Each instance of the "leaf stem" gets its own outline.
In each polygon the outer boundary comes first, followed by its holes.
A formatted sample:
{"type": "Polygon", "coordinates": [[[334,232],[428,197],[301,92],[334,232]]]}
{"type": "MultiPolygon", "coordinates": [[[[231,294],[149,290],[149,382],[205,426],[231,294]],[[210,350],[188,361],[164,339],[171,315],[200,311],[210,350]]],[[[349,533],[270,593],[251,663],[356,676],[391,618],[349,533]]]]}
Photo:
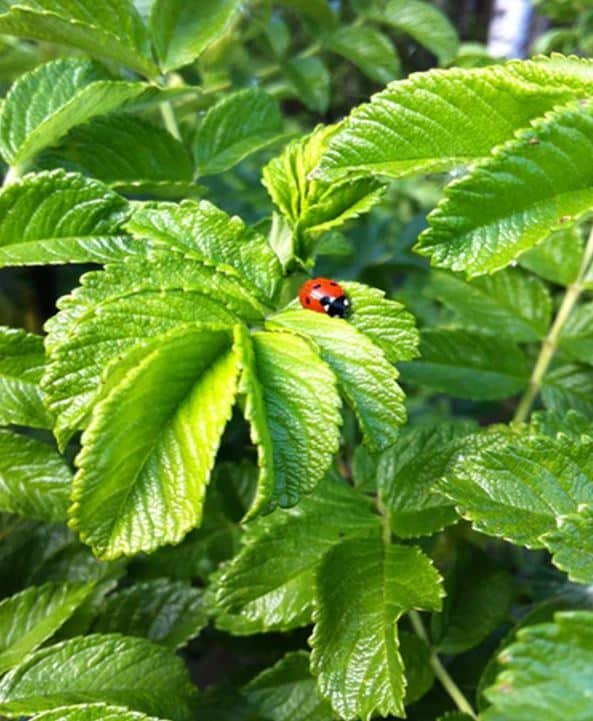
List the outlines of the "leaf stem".
{"type": "Polygon", "coordinates": [[[477,716],[473,708],[445,668],[441,662],[436,652],[431,647],[429,638],[419,613],[413,610],[408,613],[408,617],[415,632],[430,648],[430,664],[436,676],[439,680],[443,687],[461,712],[468,714],[472,718],[477,720],[477,716]]]}
{"type": "Polygon", "coordinates": [[[14,183],[20,178],[21,174],[20,168],[17,166],[9,166],[6,173],[4,177],[3,186],[5,187],[14,183]]]}
{"type": "Polygon", "coordinates": [[[159,105],[164,124],[169,133],[178,140],[181,141],[181,136],[173,108],[171,102],[167,100],[160,103],[159,105]]]}
{"type": "Polygon", "coordinates": [[[568,287],[553,323],[546,337],[543,341],[539,354],[531,375],[528,386],[516,409],[513,419],[514,422],[520,423],[527,420],[533,404],[539,393],[546,373],[555,354],[562,331],[584,288],[584,283],[593,259],[593,227],[587,241],[578,275],[575,281],[568,287]]]}

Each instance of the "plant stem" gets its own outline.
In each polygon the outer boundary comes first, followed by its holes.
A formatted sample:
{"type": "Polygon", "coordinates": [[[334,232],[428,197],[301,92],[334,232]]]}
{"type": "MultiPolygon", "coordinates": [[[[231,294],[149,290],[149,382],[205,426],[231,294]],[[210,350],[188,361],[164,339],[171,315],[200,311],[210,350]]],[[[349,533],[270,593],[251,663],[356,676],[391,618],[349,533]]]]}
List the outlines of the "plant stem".
{"type": "Polygon", "coordinates": [[[5,187],[12,184],[17,181],[21,177],[21,173],[20,169],[16,166],[9,166],[7,171],[4,177],[3,186],[5,187]]]}
{"type": "Polygon", "coordinates": [[[516,409],[513,420],[519,423],[527,420],[532,406],[540,391],[546,373],[556,351],[562,330],[583,290],[585,280],[589,271],[593,257],[593,227],[587,241],[577,279],[568,287],[551,328],[543,342],[535,365],[532,372],[527,389],[516,409]]]}
{"type": "Polygon", "coordinates": [[[178,140],[181,140],[181,136],[172,105],[170,101],[164,101],[160,103],[160,111],[166,128],[170,134],[178,140]]]}
{"type": "MultiPolygon", "coordinates": [[[[431,648],[430,655],[430,664],[436,676],[459,710],[467,714],[474,719],[478,718],[474,710],[466,698],[442,664],[436,652],[431,648]]],[[[430,641],[418,611],[410,611],[408,614],[409,619],[416,634],[430,647],[430,641]]]]}

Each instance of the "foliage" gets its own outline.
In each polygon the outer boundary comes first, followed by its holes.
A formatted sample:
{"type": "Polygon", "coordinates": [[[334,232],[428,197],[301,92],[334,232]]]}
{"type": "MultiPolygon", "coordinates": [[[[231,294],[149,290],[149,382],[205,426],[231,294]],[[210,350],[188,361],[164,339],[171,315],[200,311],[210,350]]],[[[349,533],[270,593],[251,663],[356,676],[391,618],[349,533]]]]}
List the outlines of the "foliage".
{"type": "Polygon", "coordinates": [[[593,542],[593,231],[593,61],[588,59],[590,10],[577,2],[538,2],[556,25],[538,44],[570,52],[499,63],[474,43],[461,45],[451,3],[390,0],[307,1],[167,0],[0,0],[0,155],[4,164],[0,211],[0,715],[37,721],[368,720],[377,716],[441,721],[520,721],[529,717],[583,721],[591,717],[593,542]],[[351,303],[345,319],[301,308],[297,292],[306,278],[334,277],[351,303]]]}

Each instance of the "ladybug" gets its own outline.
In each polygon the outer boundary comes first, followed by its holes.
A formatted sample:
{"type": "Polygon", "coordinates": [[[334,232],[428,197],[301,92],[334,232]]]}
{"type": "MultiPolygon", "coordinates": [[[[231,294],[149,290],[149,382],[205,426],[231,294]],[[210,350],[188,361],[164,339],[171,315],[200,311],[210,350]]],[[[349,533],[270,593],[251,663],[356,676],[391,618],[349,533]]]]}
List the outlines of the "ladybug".
{"type": "Polygon", "coordinates": [[[337,317],[344,318],[347,314],[350,308],[350,302],[342,287],[334,281],[326,278],[319,277],[309,280],[303,284],[299,292],[299,299],[303,308],[317,312],[324,313],[332,317],[337,317]]]}

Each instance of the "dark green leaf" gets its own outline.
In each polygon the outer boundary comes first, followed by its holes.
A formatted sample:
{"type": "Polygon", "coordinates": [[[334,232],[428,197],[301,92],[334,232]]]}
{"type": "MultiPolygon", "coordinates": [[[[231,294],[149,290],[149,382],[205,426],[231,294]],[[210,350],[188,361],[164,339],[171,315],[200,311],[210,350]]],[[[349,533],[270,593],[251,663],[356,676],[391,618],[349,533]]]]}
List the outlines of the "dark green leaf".
{"type": "Polygon", "coordinates": [[[6,430],[0,430],[0,510],[14,513],[29,518],[50,521],[65,520],[70,496],[72,472],[62,457],[51,447],[34,439],[6,430]]]}
{"type": "Polygon", "coordinates": [[[0,326],[0,424],[5,425],[11,424],[45,428],[52,428],[53,420],[44,406],[39,386],[45,363],[45,356],[42,337],[17,329],[13,329],[0,326]]]}
{"type": "Polygon", "coordinates": [[[330,74],[324,63],[318,57],[303,57],[293,59],[286,63],[284,70],[287,78],[293,87],[294,93],[304,104],[309,110],[319,113],[325,113],[329,107],[330,99],[330,74]]]}
{"type": "Polygon", "coordinates": [[[194,141],[194,152],[198,175],[211,175],[223,172],[231,168],[250,154],[275,142],[283,136],[283,120],[278,103],[262,89],[250,88],[229,95],[210,108],[197,130],[194,141]]]}
{"type": "Polygon", "coordinates": [[[239,8],[239,0],[200,0],[199,4],[192,0],[155,0],[150,10],[150,27],[152,39],[158,55],[161,69],[166,72],[188,64],[197,58],[208,45],[222,35],[225,29],[239,8]]]}
{"type": "Polygon", "coordinates": [[[0,708],[3,714],[12,717],[27,715],[74,703],[90,703],[101,702],[123,706],[176,721],[185,721],[190,718],[189,704],[193,691],[184,663],[171,652],[146,640],[113,634],[79,637],[36,651],[0,681],[0,708]]]}
{"type": "Polygon", "coordinates": [[[322,695],[329,699],[335,712],[345,719],[363,718],[367,721],[375,714],[404,716],[405,678],[403,664],[398,648],[397,621],[404,612],[414,608],[437,610],[441,604],[440,576],[429,560],[418,548],[392,545],[384,547],[377,533],[377,538],[348,540],[335,547],[327,553],[318,572],[317,585],[317,605],[314,618],[316,623],[310,643],[312,647],[312,668],[318,679],[318,686],[322,695]]]}
{"type": "Polygon", "coordinates": [[[341,27],[329,36],[325,43],[326,47],[330,50],[341,55],[359,67],[370,78],[381,84],[386,84],[400,75],[401,69],[399,58],[392,42],[387,36],[372,26],[355,24],[341,27]]]}
{"type": "Polygon", "coordinates": [[[517,394],[526,387],[530,373],[530,363],[517,345],[486,335],[461,330],[443,329],[423,330],[420,348],[421,360],[401,364],[403,380],[421,385],[457,397],[482,400],[503,398],[517,394]]]}
{"type": "Polygon", "coordinates": [[[131,636],[140,636],[173,649],[186,644],[188,640],[198,635],[208,621],[202,608],[201,591],[183,582],[174,582],[167,579],[159,579],[138,584],[109,596],[106,600],[93,627],[94,632],[107,633],[121,632],[131,636]]]}

